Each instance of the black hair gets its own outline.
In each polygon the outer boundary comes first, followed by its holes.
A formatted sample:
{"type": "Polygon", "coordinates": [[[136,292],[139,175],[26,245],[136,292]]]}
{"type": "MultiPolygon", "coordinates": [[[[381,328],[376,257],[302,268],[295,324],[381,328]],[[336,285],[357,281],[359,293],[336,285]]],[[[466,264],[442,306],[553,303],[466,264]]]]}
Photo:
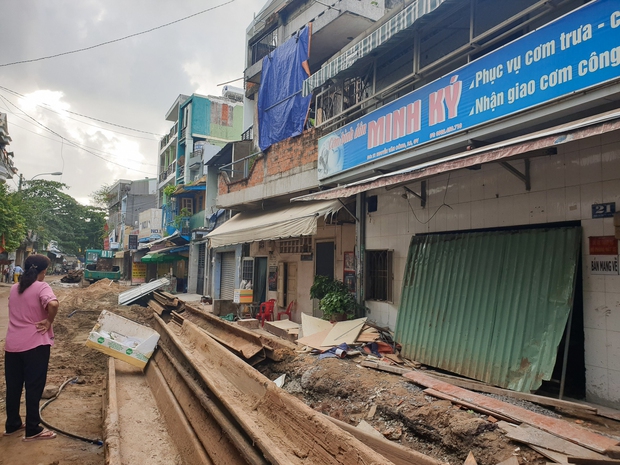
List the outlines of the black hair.
{"type": "Polygon", "coordinates": [[[36,281],[39,273],[48,268],[51,262],[49,258],[46,256],[38,254],[34,254],[27,257],[24,263],[24,273],[21,277],[18,292],[21,294],[36,281]]]}

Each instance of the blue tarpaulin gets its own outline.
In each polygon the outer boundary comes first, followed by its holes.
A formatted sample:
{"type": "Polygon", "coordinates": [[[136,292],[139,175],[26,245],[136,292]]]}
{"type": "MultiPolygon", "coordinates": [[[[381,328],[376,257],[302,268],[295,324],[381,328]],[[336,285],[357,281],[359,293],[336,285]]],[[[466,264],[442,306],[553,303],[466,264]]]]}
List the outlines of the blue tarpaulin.
{"type": "Polygon", "coordinates": [[[310,30],[307,25],[302,31],[277,48],[263,59],[261,82],[259,91],[258,102],[259,147],[263,151],[275,143],[298,135],[302,133],[312,96],[303,97],[301,92],[304,80],[308,77],[307,66],[307,61],[309,57],[309,46],[310,30]]]}

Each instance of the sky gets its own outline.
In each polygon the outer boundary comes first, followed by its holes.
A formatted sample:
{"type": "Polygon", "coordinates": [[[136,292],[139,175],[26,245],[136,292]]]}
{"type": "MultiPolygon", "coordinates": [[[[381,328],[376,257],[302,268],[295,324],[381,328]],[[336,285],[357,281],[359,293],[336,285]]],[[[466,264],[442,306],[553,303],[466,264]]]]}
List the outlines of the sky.
{"type": "MultiPolygon", "coordinates": [[[[7,150],[14,152],[14,162],[19,174],[7,183],[15,190],[20,173],[26,181],[33,178],[60,181],[68,185],[67,193],[87,205],[93,192],[120,179],[136,180],[156,176],[159,140],[173,125],[164,117],[179,94],[221,95],[222,83],[242,77],[245,63],[245,30],[267,0],[238,0],[172,25],[124,40],[81,52],[33,62],[1,66],[9,63],[30,60],[92,46],[150,29],[225,3],[229,0],[2,0],[2,26],[0,30],[0,112],[7,113],[9,134],[13,140],[7,150]],[[62,171],[62,176],[36,175],[62,171]]],[[[238,80],[230,84],[241,88],[244,81],[238,80]]]]}

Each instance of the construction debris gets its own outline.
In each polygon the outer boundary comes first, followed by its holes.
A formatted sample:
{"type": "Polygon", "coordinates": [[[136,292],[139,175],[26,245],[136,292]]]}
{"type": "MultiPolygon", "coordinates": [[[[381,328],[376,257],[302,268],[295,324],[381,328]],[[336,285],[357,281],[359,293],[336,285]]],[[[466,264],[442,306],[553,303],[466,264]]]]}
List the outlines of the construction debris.
{"type": "Polygon", "coordinates": [[[406,378],[417,384],[433,389],[479,406],[493,412],[493,416],[502,415],[518,423],[526,423],[600,453],[604,453],[607,448],[618,445],[618,441],[595,433],[562,420],[545,416],[527,410],[453,385],[421,373],[413,371],[402,375],[406,378]]]}
{"type": "Polygon", "coordinates": [[[60,280],[63,283],[79,283],[82,281],[83,275],[83,271],[81,270],[70,270],[67,274],[67,275],[62,277],[60,280]]]}

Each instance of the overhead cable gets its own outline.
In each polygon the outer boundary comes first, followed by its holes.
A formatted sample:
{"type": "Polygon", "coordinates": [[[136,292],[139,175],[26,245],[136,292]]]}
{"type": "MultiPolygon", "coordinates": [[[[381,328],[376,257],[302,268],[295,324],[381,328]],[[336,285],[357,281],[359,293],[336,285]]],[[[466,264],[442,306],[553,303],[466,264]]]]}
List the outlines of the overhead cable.
{"type": "Polygon", "coordinates": [[[3,67],[39,61],[90,50],[96,48],[107,45],[158,30],[183,21],[216,9],[231,3],[236,0],[230,0],[215,6],[190,15],[162,25],[151,28],[147,30],[122,37],[84,48],[64,52],[52,55],[31,59],[2,64],[0,64],[0,67],[3,67]]]}
{"type": "Polygon", "coordinates": [[[8,103],[12,106],[18,109],[27,117],[32,120],[38,125],[65,141],[70,145],[76,148],[78,148],[88,153],[109,163],[119,166],[128,170],[146,174],[152,175],[152,172],[148,172],[134,169],[126,166],[107,159],[101,156],[66,138],[43,124],[22,110],[5,97],[0,94],[0,99],[2,99],[8,103]]]}
{"type": "MultiPolygon", "coordinates": [[[[163,134],[159,134],[133,128],[117,124],[93,117],[68,110],[63,110],[64,112],[99,122],[113,126],[118,127],[136,132],[148,134],[159,137],[163,137],[163,134]]],[[[28,97],[20,93],[7,88],[0,85],[0,89],[4,90],[16,96],[23,98],[28,98],[28,97]]],[[[52,109],[46,107],[52,107],[48,104],[43,102],[40,104],[36,104],[36,105],[54,113],[61,114],[52,109]]],[[[123,133],[119,133],[132,137],[140,137],[134,135],[123,133]]],[[[152,138],[146,138],[144,139],[152,140],[152,138]]],[[[89,123],[81,122],[84,124],[88,124],[89,123]]],[[[74,119],[76,121],[80,121],[78,120],[74,119]]],[[[116,132],[111,130],[109,131],[116,132]]]]}

